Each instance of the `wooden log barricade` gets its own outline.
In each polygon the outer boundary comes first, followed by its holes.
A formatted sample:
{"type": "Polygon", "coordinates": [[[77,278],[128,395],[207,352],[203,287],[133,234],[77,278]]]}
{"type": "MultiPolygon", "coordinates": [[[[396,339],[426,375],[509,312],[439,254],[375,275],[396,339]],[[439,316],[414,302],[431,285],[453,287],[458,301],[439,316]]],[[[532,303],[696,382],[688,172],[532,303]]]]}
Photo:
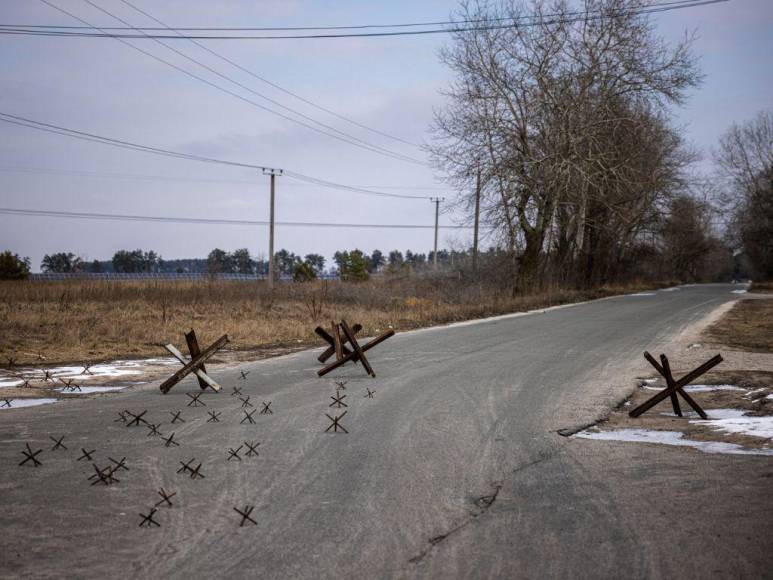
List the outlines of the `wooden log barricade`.
{"type": "Polygon", "coordinates": [[[375,373],[364,353],[373,348],[396,333],[391,329],[361,346],[355,335],[363,328],[358,323],[351,327],[343,319],[340,323],[332,322],[330,334],[321,327],[315,328],[315,333],[324,339],[329,345],[328,349],[321,354],[318,360],[324,363],[335,353],[336,360],[318,371],[320,377],[342,366],[348,362],[360,362],[370,376],[375,378],[375,373]],[[348,342],[349,347],[345,346],[348,342]]]}
{"type": "Polygon", "coordinates": [[[677,394],[681,396],[695,411],[703,420],[708,419],[707,414],[689,394],[684,391],[684,387],[723,361],[722,357],[718,354],[678,380],[674,380],[668,359],[665,355],[661,354],[661,361],[660,365],[648,352],[644,352],[644,358],[666,379],[667,387],[628,413],[632,417],[638,417],[665,399],[670,398],[674,412],[678,416],[683,416],[678,401],[677,394]]]}
{"type": "Polygon", "coordinates": [[[164,346],[184,366],[176,372],[160,386],[160,390],[165,394],[179,382],[189,374],[195,374],[202,389],[209,387],[218,392],[221,387],[206,374],[204,363],[229,342],[228,336],[224,335],[203,351],[200,350],[196,337],[195,332],[192,330],[185,335],[191,357],[188,361],[180,351],[170,344],[164,346]]]}

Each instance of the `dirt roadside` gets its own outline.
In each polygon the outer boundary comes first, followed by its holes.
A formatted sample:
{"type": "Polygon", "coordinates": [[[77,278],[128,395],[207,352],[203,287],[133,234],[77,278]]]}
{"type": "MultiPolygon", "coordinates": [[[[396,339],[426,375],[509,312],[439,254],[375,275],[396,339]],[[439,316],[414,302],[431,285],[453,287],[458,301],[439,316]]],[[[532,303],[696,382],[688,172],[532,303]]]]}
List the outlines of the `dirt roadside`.
{"type": "Polygon", "coordinates": [[[773,455],[773,350],[766,345],[773,345],[773,294],[747,293],[739,300],[721,306],[704,319],[650,351],[657,361],[661,353],[667,353],[675,378],[680,377],[720,353],[724,361],[689,385],[686,392],[708,413],[709,420],[703,421],[680,396],[679,402],[683,417],[676,416],[669,397],[637,418],[630,417],[628,413],[665,388],[665,381],[652,366],[643,359],[631,371],[631,395],[619,404],[606,418],[576,436],[595,439],[635,441],[681,445],[683,441],[700,442],[694,446],[712,452],[757,453],[773,455]]]}

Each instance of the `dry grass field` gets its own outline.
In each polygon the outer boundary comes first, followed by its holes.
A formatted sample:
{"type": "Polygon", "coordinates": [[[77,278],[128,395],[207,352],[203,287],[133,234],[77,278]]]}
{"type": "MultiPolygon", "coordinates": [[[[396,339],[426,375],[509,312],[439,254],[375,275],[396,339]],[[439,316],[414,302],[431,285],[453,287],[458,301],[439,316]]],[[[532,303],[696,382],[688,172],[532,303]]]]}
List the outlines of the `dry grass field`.
{"type": "Polygon", "coordinates": [[[553,288],[534,295],[513,297],[499,289],[442,277],[406,277],[398,279],[384,278],[357,284],[334,281],[299,284],[282,283],[271,293],[263,282],[204,281],[196,282],[132,282],[122,281],[0,282],[0,356],[3,364],[12,356],[20,364],[35,362],[38,352],[46,356],[46,363],[85,362],[111,359],[167,355],[161,346],[169,342],[183,344],[182,333],[193,327],[204,345],[226,332],[232,340],[229,348],[239,351],[318,344],[313,327],[341,318],[364,325],[364,335],[371,335],[392,326],[397,332],[415,328],[575,302],[660,286],[649,284],[609,287],[582,291],[553,288]]]}
{"type": "Polygon", "coordinates": [[[747,299],[738,301],[728,313],[718,322],[708,329],[709,336],[721,343],[732,347],[759,352],[773,352],[773,299],[747,299]]]}

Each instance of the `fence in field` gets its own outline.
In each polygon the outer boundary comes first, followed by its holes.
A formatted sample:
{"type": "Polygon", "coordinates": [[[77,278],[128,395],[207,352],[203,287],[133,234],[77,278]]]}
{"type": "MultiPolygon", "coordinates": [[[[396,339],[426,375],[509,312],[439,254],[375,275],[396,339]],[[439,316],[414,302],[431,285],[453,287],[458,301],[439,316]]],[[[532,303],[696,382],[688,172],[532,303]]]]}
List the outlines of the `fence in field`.
{"type": "MultiPolygon", "coordinates": [[[[214,280],[237,281],[254,281],[260,279],[266,279],[265,275],[225,273],[218,274],[200,273],[98,273],[83,272],[79,273],[38,273],[30,274],[29,281],[49,281],[78,280],[95,281],[99,280],[110,281],[145,281],[149,280],[162,281],[191,281],[214,280]]],[[[324,279],[337,279],[337,275],[329,274],[324,274],[318,277],[324,279]]],[[[281,279],[285,281],[291,281],[290,277],[281,279]]]]}

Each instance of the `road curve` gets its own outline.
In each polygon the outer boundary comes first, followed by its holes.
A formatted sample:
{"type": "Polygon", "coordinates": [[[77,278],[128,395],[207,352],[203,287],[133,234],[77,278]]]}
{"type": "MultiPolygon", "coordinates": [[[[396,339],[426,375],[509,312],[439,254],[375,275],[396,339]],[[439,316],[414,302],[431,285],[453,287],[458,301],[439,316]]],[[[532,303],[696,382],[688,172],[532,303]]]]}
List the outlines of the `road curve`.
{"type": "Polygon", "coordinates": [[[628,391],[631,377],[614,378],[614,372],[734,296],[730,285],[706,285],[606,299],[519,316],[399,334],[369,353],[378,378],[368,379],[360,367],[348,366],[323,379],[317,378],[316,350],[211,373],[225,392],[203,394],[204,407],[188,407],[188,394],[200,390],[191,376],[164,397],[153,384],[127,393],[0,413],[0,577],[283,578],[576,578],[761,577],[772,575],[773,459],[706,455],[692,450],[566,439],[555,431],[594,420],[628,391]],[[129,471],[118,471],[119,484],[90,486],[91,465],[78,459],[80,448],[93,449],[97,465],[125,457],[129,471]],[[346,380],[347,415],[341,421],[350,433],[325,433],[335,379],[346,380]],[[122,409],[141,412],[166,435],[174,432],[180,447],[168,446],[145,430],[114,421],[122,409]],[[141,518],[159,500],[158,488],[176,492],[173,508],[158,507],[159,528],[138,528],[141,518]],[[229,394],[236,385],[258,410],[269,400],[274,414],[254,415],[256,424],[244,423],[240,398],[229,394]],[[40,468],[17,467],[25,442],[43,449],[40,468]],[[260,456],[227,461],[227,449],[258,440],[260,456]],[[204,479],[176,473],[181,462],[195,457],[204,479]],[[239,528],[240,516],[232,509],[254,504],[253,523],[239,528]],[[64,435],[68,450],[50,451],[50,437],[64,435]],[[179,410],[186,422],[172,425],[170,412],[179,410]],[[209,411],[220,413],[218,422],[207,422],[209,411]]]}

